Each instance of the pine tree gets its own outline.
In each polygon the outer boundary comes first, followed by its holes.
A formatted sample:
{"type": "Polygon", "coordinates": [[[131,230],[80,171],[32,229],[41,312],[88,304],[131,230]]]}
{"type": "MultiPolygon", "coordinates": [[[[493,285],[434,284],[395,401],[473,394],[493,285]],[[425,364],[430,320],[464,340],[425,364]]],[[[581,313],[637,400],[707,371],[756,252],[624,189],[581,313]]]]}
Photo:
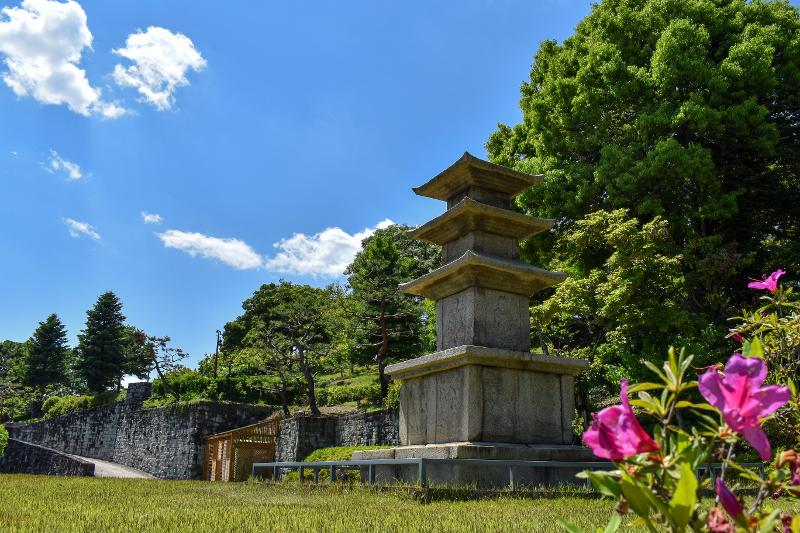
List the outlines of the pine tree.
{"type": "Polygon", "coordinates": [[[120,385],[120,381],[124,372],[127,343],[125,324],[125,317],[122,313],[122,303],[114,293],[109,291],[101,295],[92,309],[87,312],[86,326],[79,336],[78,353],[78,370],[88,389],[94,392],[101,392],[111,387],[120,385]]]}
{"type": "Polygon", "coordinates": [[[54,384],[63,384],[65,375],[65,364],[69,349],[67,345],[67,336],[65,327],[56,314],[51,314],[46,320],[40,323],[30,339],[25,378],[28,385],[34,387],[41,387],[54,384]]]}

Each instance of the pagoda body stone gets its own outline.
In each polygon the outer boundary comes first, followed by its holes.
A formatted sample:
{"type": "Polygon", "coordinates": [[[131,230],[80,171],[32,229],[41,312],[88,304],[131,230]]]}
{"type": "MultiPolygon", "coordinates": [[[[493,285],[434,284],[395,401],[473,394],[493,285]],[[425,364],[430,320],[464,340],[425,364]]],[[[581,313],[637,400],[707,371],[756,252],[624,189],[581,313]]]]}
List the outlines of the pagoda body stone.
{"type": "MultiPolygon", "coordinates": [[[[527,216],[510,210],[514,196],[541,182],[542,177],[522,173],[475,158],[466,152],[458,161],[424,185],[413,189],[416,194],[447,202],[446,213],[411,231],[412,237],[442,245],[444,266],[401,286],[405,292],[437,301],[437,352],[387,367],[386,373],[404,383],[400,390],[400,448],[353,454],[355,458],[474,458],[587,461],[593,458],[588,449],[573,445],[574,377],[586,366],[586,361],[531,354],[529,296],[564,280],[566,275],[533,266],[519,259],[519,241],[551,228],[554,221],[527,216]]],[[[497,475],[482,473],[478,467],[442,467],[428,472],[433,482],[455,483],[474,482],[484,486],[507,481],[507,470],[499,469],[497,475]]],[[[526,479],[531,483],[569,480],[576,471],[530,471],[526,479]]],[[[402,467],[383,467],[381,476],[411,480],[415,473],[402,467]]]]}

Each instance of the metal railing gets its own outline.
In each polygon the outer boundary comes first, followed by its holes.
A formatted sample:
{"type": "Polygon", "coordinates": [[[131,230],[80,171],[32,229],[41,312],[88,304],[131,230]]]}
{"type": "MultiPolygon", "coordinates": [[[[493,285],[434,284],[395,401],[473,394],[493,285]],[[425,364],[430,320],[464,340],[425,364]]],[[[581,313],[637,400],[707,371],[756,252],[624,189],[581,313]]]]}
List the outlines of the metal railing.
{"type": "MultiPolygon", "coordinates": [[[[417,465],[417,482],[424,487],[428,485],[427,466],[432,465],[446,465],[492,467],[506,467],[508,472],[508,487],[512,489],[516,488],[515,471],[519,467],[532,468],[565,468],[591,470],[607,470],[617,468],[614,464],[606,461],[586,462],[519,460],[407,458],[405,459],[387,459],[299,462],[280,462],[254,463],[252,467],[252,476],[257,476],[257,470],[272,468],[272,480],[281,480],[282,470],[298,470],[300,483],[304,482],[305,470],[310,468],[313,472],[313,481],[318,484],[320,470],[328,469],[331,481],[336,480],[337,469],[367,469],[367,484],[374,484],[376,480],[376,466],[387,466],[417,465]]],[[[699,478],[702,472],[709,472],[713,483],[715,472],[722,468],[721,462],[701,467],[696,471],[699,478]]],[[[757,468],[763,478],[765,466],[761,463],[744,463],[740,465],[746,468],[757,468]]]]}
{"type": "Polygon", "coordinates": [[[615,468],[613,464],[605,461],[589,462],[545,461],[522,460],[462,459],[446,459],[408,458],[406,459],[384,459],[337,461],[253,463],[252,473],[255,477],[259,469],[272,468],[272,480],[281,480],[281,469],[298,470],[300,481],[303,481],[306,469],[311,469],[313,473],[313,479],[315,483],[319,482],[319,472],[323,469],[329,470],[331,480],[335,480],[337,469],[367,469],[367,483],[375,484],[376,466],[388,466],[417,465],[417,481],[422,486],[427,486],[428,479],[427,470],[428,465],[448,465],[490,467],[507,467],[510,488],[516,487],[515,472],[517,467],[538,468],[577,468],[594,470],[615,468]]]}

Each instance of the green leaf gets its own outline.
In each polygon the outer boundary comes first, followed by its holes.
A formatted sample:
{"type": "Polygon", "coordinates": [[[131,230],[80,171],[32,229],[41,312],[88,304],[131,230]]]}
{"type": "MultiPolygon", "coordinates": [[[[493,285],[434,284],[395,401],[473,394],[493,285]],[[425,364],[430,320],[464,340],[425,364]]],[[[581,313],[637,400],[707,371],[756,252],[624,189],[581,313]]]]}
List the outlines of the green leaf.
{"type": "Polygon", "coordinates": [[[603,533],[614,533],[618,530],[621,523],[621,515],[616,512],[614,512],[611,517],[603,533]]]}
{"type": "Polygon", "coordinates": [[[631,508],[636,514],[645,519],[647,519],[649,515],[651,507],[650,499],[646,495],[644,491],[649,489],[644,489],[630,480],[629,478],[624,478],[621,482],[621,490],[626,499],[629,503],[631,508]]]}
{"type": "Polygon", "coordinates": [[[587,476],[596,490],[602,494],[610,497],[619,498],[621,491],[620,485],[618,480],[604,472],[598,472],[586,471],[587,476]]]}
{"type": "Polygon", "coordinates": [[[629,394],[638,393],[636,392],[660,389],[664,388],[662,384],[651,383],[641,383],[631,386],[629,386],[628,391],[629,394]]]}
{"type": "Polygon", "coordinates": [[[582,533],[581,529],[573,524],[563,519],[558,519],[557,521],[560,526],[566,531],[570,533],[582,533]]]}
{"type": "Polygon", "coordinates": [[[677,408],[691,408],[698,409],[715,412],[719,412],[716,408],[706,403],[699,404],[693,403],[689,401],[679,401],[676,405],[677,408]]]}
{"type": "Polygon", "coordinates": [[[743,355],[747,357],[763,357],[763,350],[762,345],[758,336],[755,336],[752,340],[743,342],[743,355]]]}
{"type": "Polygon", "coordinates": [[[677,531],[683,531],[691,518],[694,508],[697,503],[697,491],[698,483],[693,470],[689,464],[685,462],[680,464],[680,478],[676,486],[674,494],[669,503],[672,518],[676,527],[677,531]]]}

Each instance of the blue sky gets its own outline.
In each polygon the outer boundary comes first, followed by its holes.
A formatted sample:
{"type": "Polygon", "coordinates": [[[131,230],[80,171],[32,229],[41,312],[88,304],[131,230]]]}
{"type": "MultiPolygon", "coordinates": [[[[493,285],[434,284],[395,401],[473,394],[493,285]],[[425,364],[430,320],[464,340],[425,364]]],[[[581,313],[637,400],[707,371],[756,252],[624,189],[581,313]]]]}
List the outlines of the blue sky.
{"type": "Polygon", "coordinates": [[[0,182],[3,191],[0,206],[0,339],[24,340],[50,312],[61,315],[74,342],[97,295],[111,289],[121,297],[129,323],[157,335],[168,335],[191,355],[190,364],[214,349],[215,331],[239,314],[241,302],[263,283],[284,279],[321,285],[333,281],[369,231],[386,220],[418,225],[443,211],[443,204],[414,196],[411,190],[446,167],[466,150],[485,157],[483,145],[497,122],[519,122],[519,86],[528,74],[533,53],[542,39],[567,37],[590,9],[588,1],[332,2],[227,2],[142,0],[58,2],[49,0],[1,1],[0,32],[0,182]]]}

